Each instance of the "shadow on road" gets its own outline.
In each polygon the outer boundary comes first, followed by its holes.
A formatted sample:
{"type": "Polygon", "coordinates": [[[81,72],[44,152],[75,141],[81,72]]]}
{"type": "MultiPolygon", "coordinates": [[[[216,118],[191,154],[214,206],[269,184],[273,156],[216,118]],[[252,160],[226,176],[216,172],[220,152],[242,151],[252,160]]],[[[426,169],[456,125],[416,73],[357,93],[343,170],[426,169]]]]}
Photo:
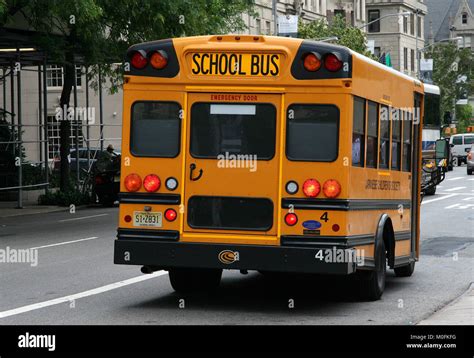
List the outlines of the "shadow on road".
{"type": "MultiPolygon", "coordinates": [[[[224,273],[220,288],[211,294],[205,293],[196,293],[189,295],[183,295],[172,291],[171,285],[169,288],[171,293],[163,296],[138,303],[131,308],[164,310],[177,308],[180,299],[184,299],[186,309],[181,311],[204,311],[208,312],[239,311],[262,313],[291,313],[292,309],[321,316],[342,316],[338,309],[347,303],[366,305],[359,297],[359,282],[352,277],[335,277],[290,275],[277,278],[269,277],[253,272],[245,276],[229,275],[224,273]]],[[[391,290],[403,290],[403,286],[411,283],[403,279],[395,278],[393,273],[388,270],[385,295],[389,294],[391,290]]]]}

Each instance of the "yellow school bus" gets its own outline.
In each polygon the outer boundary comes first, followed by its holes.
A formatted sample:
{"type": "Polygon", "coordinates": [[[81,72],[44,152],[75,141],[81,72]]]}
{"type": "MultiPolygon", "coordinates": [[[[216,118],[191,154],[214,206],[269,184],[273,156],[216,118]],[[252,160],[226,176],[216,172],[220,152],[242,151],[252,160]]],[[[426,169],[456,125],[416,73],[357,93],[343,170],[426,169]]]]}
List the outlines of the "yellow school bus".
{"type": "Polygon", "coordinates": [[[384,292],[387,265],[398,276],[411,276],[419,254],[419,235],[421,130],[423,114],[423,83],[341,46],[307,40],[265,36],[219,35],[170,39],[138,44],[128,48],[125,61],[121,181],[119,225],[114,255],[115,264],[141,265],[143,274],[168,269],[171,284],[176,291],[211,290],[219,285],[223,269],[247,271],[356,275],[363,298],[376,301],[384,292]]]}

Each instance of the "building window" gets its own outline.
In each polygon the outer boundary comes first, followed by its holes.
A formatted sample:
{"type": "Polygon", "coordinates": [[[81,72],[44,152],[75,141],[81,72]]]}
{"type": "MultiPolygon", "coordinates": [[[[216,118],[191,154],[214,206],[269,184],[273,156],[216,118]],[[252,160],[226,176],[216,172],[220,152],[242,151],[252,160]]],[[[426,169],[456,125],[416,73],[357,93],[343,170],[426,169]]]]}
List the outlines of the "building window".
{"type": "Polygon", "coordinates": [[[414,14],[411,14],[410,17],[410,34],[413,35],[415,34],[415,18],[414,14]]]}
{"type": "Polygon", "coordinates": [[[381,47],[374,47],[374,56],[379,60],[380,60],[381,52],[381,47]]]}
{"type": "MultiPolygon", "coordinates": [[[[60,121],[57,120],[55,115],[50,115],[47,117],[48,147],[48,159],[52,160],[60,158],[60,121]]],[[[81,121],[77,122],[71,122],[70,131],[70,144],[71,148],[75,148],[76,142],[76,127],[78,130],[78,145],[80,148],[83,147],[84,139],[82,131],[82,126],[81,121]]]]}
{"type": "Polygon", "coordinates": [[[354,97],[353,118],[353,128],[352,151],[352,166],[364,167],[365,141],[365,122],[366,102],[364,98],[354,97]]]}
{"type": "Polygon", "coordinates": [[[412,50],[410,50],[411,60],[411,71],[414,72],[415,72],[415,52],[412,48],[412,50]]]}
{"type": "Polygon", "coordinates": [[[422,37],[422,18],[419,16],[417,16],[417,35],[418,37],[422,37]]]}
{"type": "Polygon", "coordinates": [[[408,33],[408,20],[407,16],[403,16],[403,31],[404,33],[408,33]]]}
{"type": "Polygon", "coordinates": [[[368,104],[368,111],[367,134],[367,146],[366,163],[366,167],[373,168],[377,168],[377,158],[378,136],[378,107],[377,103],[369,101],[368,104]]]}
{"type": "MultiPolygon", "coordinates": [[[[47,87],[54,88],[59,88],[63,86],[64,80],[63,67],[56,65],[49,65],[46,70],[47,82],[47,87]]],[[[76,84],[78,88],[82,85],[82,71],[80,66],[76,66],[76,84]]]]}
{"type": "Polygon", "coordinates": [[[468,16],[467,12],[463,12],[462,15],[462,24],[465,25],[467,24],[468,20],[468,16]]]}
{"type": "Polygon", "coordinates": [[[378,10],[369,10],[368,15],[368,23],[373,22],[368,27],[368,31],[372,33],[373,32],[380,32],[380,21],[378,21],[380,18],[380,11],[378,10]]]}
{"type": "Polygon", "coordinates": [[[408,70],[408,49],[406,48],[404,48],[404,68],[407,72],[408,70]]]}
{"type": "Polygon", "coordinates": [[[470,50],[471,46],[471,36],[465,36],[463,39],[464,46],[465,48],[469,48],[470,50]]]}
{"type": "Polygon", "coordinates": [[[346,17],[346,13],[345,10],[337,9],[334,10],[334,14],[335,18],[337,16],[341,17],[345,22],[346,17]]]}
{"type": "Polygon", "coordinates": [[[266,35],[270,35],[271,33],[271,23],[270,21],[266,21],[266,32],[265,30],[266,35]]]}
{"type": "Polygon", "coordinates": [[[256,19],[256,34],[261,34],[261,21],[260,19],[256,19]]]}

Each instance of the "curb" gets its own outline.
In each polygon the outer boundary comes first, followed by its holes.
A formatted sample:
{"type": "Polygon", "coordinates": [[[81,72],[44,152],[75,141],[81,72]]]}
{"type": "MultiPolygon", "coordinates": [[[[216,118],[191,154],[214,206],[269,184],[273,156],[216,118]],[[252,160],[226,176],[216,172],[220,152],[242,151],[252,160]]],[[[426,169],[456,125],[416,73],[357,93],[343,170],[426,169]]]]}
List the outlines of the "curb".
{"type": "Polygon", "coordinates": [[[442,307],[423,319],[419,321],[416,325],[474,325],[474,303],[470,303],[469,301],[471,297],[474,298],[474,283],[471,283],[468,289],[462,294],[442,307]],[[461,307],[462,315],[465,319],[469,319],[470,316],[472,321],[467,323],[465,322],[456,320],[452,318],[448,319],[443,319],[444,315],[451,313],[451,311],[459,311],[459,307],[464,305],[468,306],[465,308],[461,307]]]}

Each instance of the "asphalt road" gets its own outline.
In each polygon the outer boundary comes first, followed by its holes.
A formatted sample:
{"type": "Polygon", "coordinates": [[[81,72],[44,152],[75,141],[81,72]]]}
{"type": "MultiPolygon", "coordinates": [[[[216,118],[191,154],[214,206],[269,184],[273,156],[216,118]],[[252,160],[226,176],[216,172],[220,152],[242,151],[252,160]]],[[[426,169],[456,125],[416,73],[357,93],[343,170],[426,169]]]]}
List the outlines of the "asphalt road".
{"type": "Polygon", "coordinates": [[[427,317],[463,293],[474,279],[474,176],[467,176],[464,165],[451,171],[435,195],[426,197],[422,205],[422,232],[421,257],[411,278],[396,278],[392,271],[388,272],[386,290],[381,300],[374,302],[358,302],[351,291],[351,281],[307,278],[270,281],[254,271],[245,276],[237,272],[225,272],[220,290],[212,295],[194,295],[183,297],[175,293],[170,286],[166,272],[159,272],[153,275],[141,275],[138,266],[119,266],[113,264],[113,244],[117,222],[118,208],[88,208],[75,213],[63,212],[22,216],[0,219],[0,248],[38,248],[38,261],[36,267],[29,263],[0,263],[0,324],[231,324],[414,324],[427,317]]]}

